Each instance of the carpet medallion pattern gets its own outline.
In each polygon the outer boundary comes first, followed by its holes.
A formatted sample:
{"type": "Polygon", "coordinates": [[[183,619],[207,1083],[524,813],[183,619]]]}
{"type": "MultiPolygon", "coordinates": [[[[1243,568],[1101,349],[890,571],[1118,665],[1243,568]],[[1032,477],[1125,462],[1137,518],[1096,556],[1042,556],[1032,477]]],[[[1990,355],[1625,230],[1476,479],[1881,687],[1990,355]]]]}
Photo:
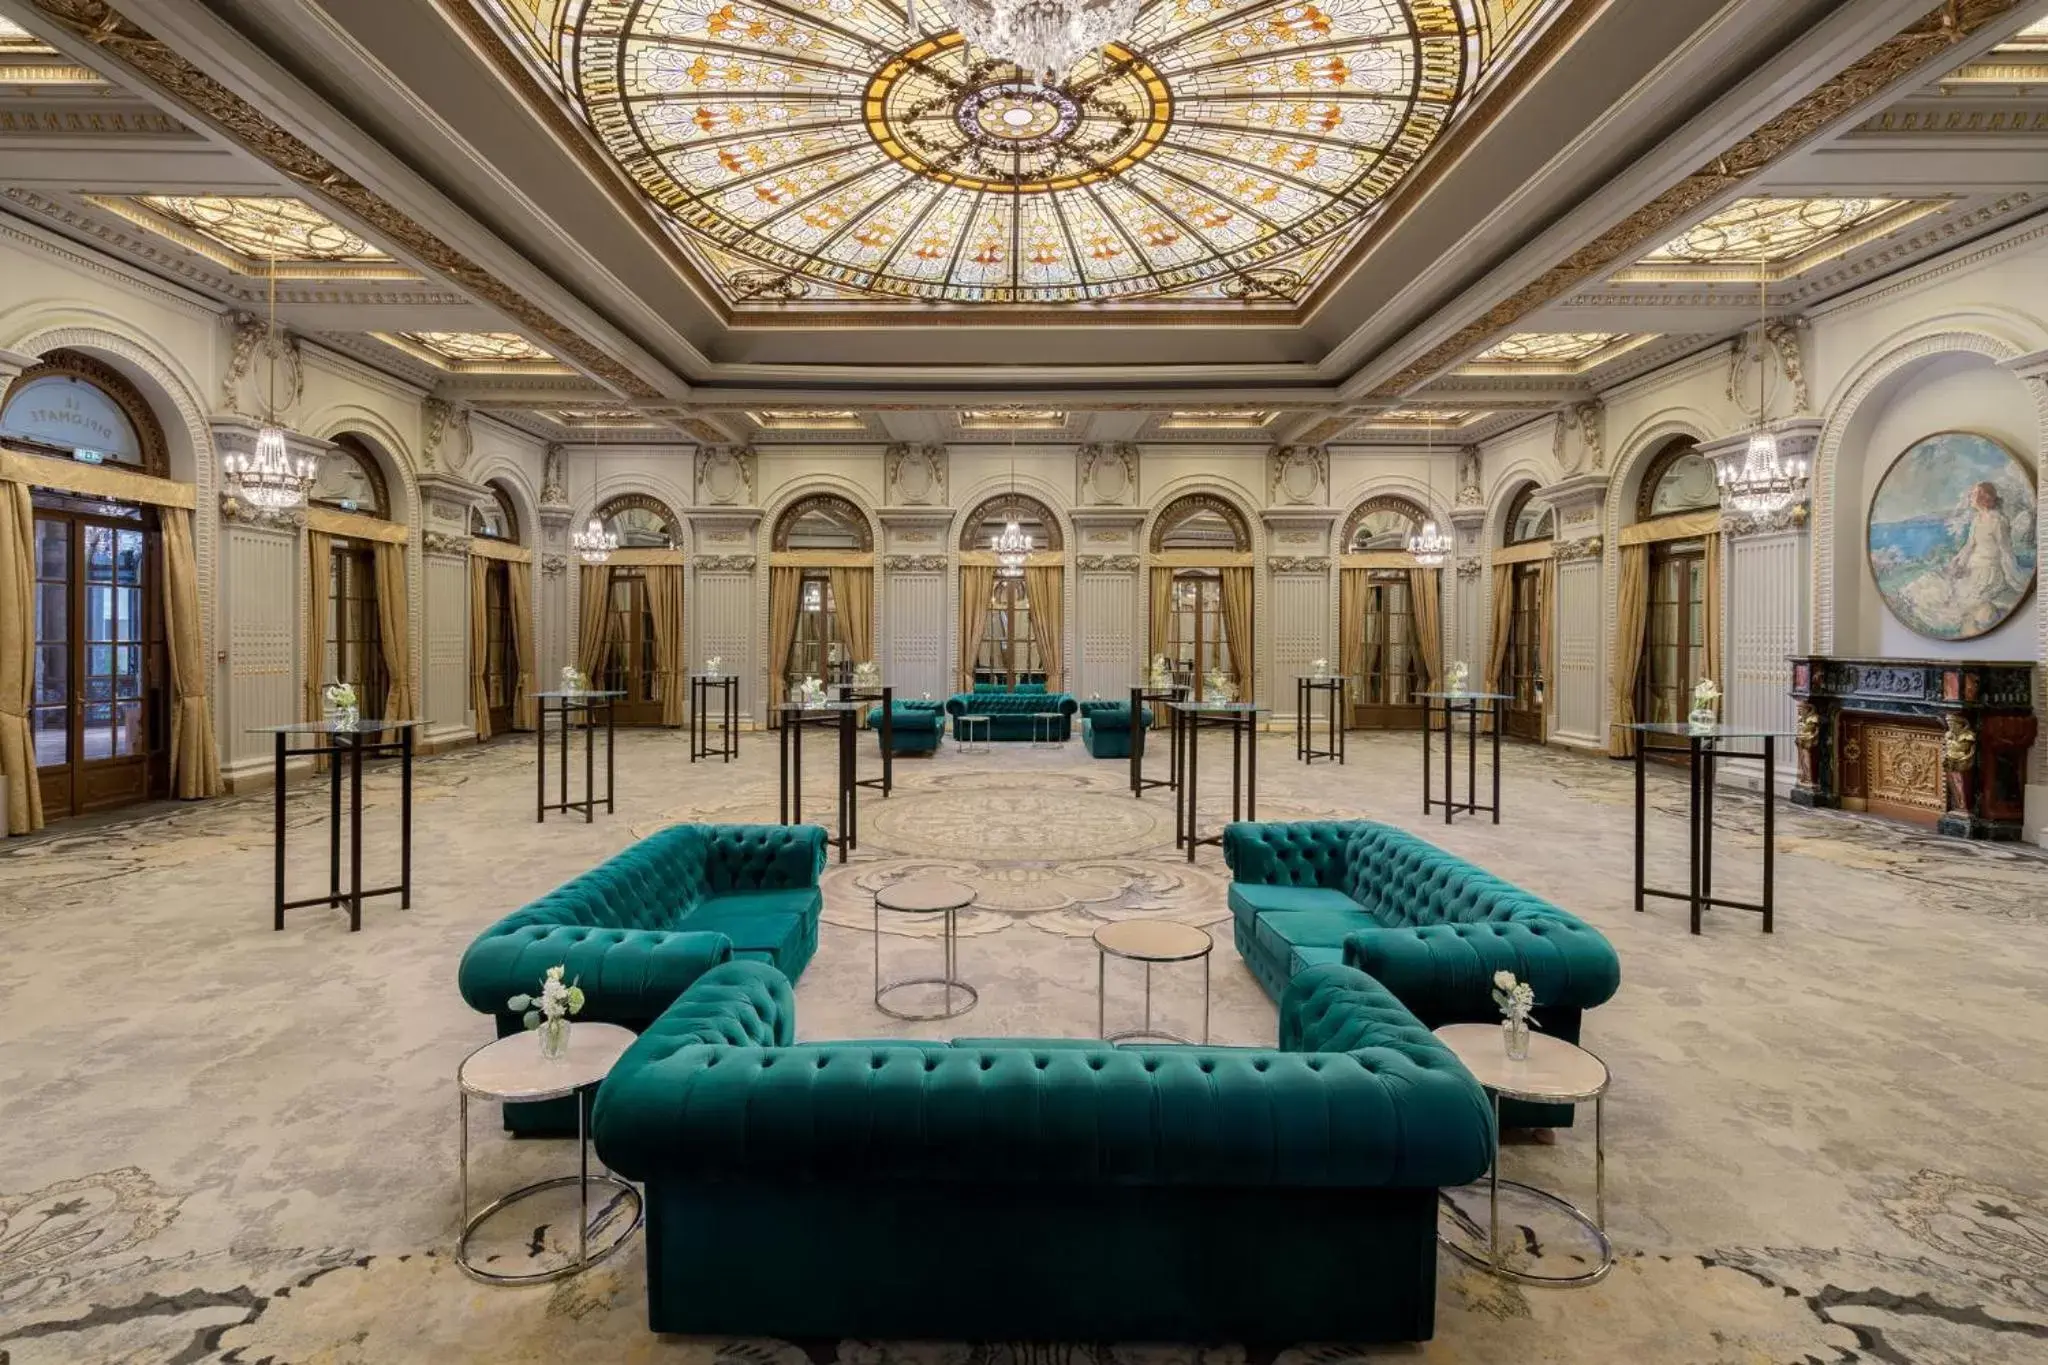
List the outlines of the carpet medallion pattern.
{"type": "MultiPolygon", "coordinates": [[[[532,824],[532,746],[502,743],[422,761],[415,908],[373,901],[358,936],[328,911],[295,911],[283,934],[269,931],[270,803],[264,796],[159,808],[0,845],[0,989],[8,1003],[0,1158],[0,1361],[7,1365],[361,1365],[599,1361],[748,1365],[1493,1365],[1997,1365],[2048,1360],[2048,1139],[2039,1039],[2048,1036],[2048,863],[2036,849],[1965,844],[1833,814],[1781,810],[1779,933],[1718,913],[1694,939],[1678,906],[1634,914],[1629,894],[1631,774],[1623,765],[1516,746],[1507,753],[1504,823],[1423,821],[1412,738],[1354,735],[1348,766],[1301,768],[1284,734],[1262,746],[1261,817],[1369,817],[1411,828],[1588,918],[1617,943],[1625,987],[1588,1022],[1588,1043],[1610,1063],[1607,1212],[1620,1259],[1600,1285],[1562,1292],[1510,1285],[1442,1254],[1435,1340],[1417,1347],[727,1341],[659,1338],[645,1332],[642,1238],[602,1265],[556,1284],[511,1290],[473,1283],[455,1265],[455,1065],[490,1032],[453,994],[454,963],[478,928],[639,837],[678,819],[772,820],[776,801],[773,745],[750,735],[737,765],[691,767],[682,735],[624,733],[615,817],[532,824]]],[[[1168,795],[1129,797],[1124,764],[1090,762],[1078,746],[899,762],[894,797],[862,793],[859,850],[827,868],[820,950],[797,993],[804,1038],[1093,1033],[1096,1013],[1093,928],[1111,919],[1163,915],[1215,934],[1212,1016],[1218,1043],[1270,1045],[1275,1013],[1231,947],[1221,856],[1175,851],[1168,795]],[[982,1004],[952,1024],[904,1025],[872,1010],[874,890],[929,870],[974,886],[959,959],[982,1004]]],[[[508,1141],[479,1114],[470,1151],[477,1200],[574,1168],[568,1144],[508,1141]]],[[[1590,1124],[1503,1150],[1503,1173],[1591,1205],[1590,1124]]],[[[505,1269],[557,1255],[574,1236],[573,1200],[545,1198],[492,1228],[481,1252],[505,1269]]],[[[1755,800],[1722,797],[1718,849],[1737,896],[1752,890],[1760,824],[1755,800]]],[[[325,792],[309,785],[288,798],[295,895],[323,873],[325,792]]],[[[1682,881],[1684,781],[1652,774],[1653,875],[1682,881]]],[[[1507,1233],[1540,1268],[1574,1267],[1585,1243],[1537,1216],[1507,1233]]],[[[366,782],[371,868],[395,855],[396,774],[382,769],[366,782]]],[[[1167,1028],[1200,1028],[1200,972],[1161,970],[1155,1001],[1167,1028]]],[[[935,921],[883,917],[889,961],[934,952],[935,921]]],[[[1111,970],[1110,1012],[1135,1010],[1139,978],[1111,970]]],[[[1205,829],[1228,817],[1227,792],[1211,773],[1202,800],[1205,829]]],[[[824,765],[811,764],[805,809],[829,810],[824,765]]]]}

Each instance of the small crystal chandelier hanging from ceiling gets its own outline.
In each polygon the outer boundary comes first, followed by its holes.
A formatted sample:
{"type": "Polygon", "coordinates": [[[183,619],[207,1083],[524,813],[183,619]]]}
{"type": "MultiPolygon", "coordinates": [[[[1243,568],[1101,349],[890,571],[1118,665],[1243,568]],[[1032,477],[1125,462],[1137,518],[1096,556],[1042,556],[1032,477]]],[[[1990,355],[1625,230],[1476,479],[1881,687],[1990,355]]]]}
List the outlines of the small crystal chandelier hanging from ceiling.
{"type": "MultiPolygon", "coordinates": [[[[1434,516],[1428,516],[1420,530],[1411,534],[1408,543],[1409,552],[1421,568],[1440,568],[1446,561],[1452,547],[1451,538],[1442,532],[1434,516]]],[[[1434,414],[1430,413],[1426,419],[1426,474],[1432,503],[1434,498],[1433,430],[1434,414]]]]}
{"type": "Polygon", "coordinates": [[[312,455],[293,456],[279,419],[276,398],[276,359],[281,348],[276,316],[276,263],[274,257],[269,264],[269,313],[265,349],[268,360],[268,386],[263,398],[263,418],[252,452],[228,451],[222,457],[222,469],[241,499],[257,507],[274,510],[287,510],[304,506],[318,475],[318,460],[312,455]]]}
{"type": "Polygon", "coordinates": [[[1057,84],[1084,57],[1129,34],[1143,0],[941,0],[942,8],[971,45],[991,57],[1011,62],[1030,80],[1047,86],[1057,84]]]}
{"type": "Polygon", "coordinates": [[[593,515],[585,530],[571,533],[571,541],[583,563],[595,565],[606,563],[619,545],[619,537],[616,532],[607,531],[599,519],[593,515]]]}
{"type": "Polygon", "coordinates": [[[1723,461],[1718,467],[1719,484],[1726,500],[1736,511],[1755,517],[1767,517],[1788,508],[1801,494],[1809,471],[1805,458],[1787,454],[1769,427],[1767,391],[1768,341],[1768,257],[1758,259],[1760,316],[1755,348],[1759,377],[1759,403],[1757,421],[1739,466],[1723,461]]]}
{"type": "Polygon", "coordinates": [[[998,577],[1010,579],[1022,578],[1027,558],[1034,550],[1033,538],[1022,530],[1016,514],[1015,455],[1016,435],[1022,416],[1020,410],[1012,413],[1010,445],[1010,487],[1011,501],[1010,516],[1003,530],[993,538],[992,545],[998,560],[998,577]]]}

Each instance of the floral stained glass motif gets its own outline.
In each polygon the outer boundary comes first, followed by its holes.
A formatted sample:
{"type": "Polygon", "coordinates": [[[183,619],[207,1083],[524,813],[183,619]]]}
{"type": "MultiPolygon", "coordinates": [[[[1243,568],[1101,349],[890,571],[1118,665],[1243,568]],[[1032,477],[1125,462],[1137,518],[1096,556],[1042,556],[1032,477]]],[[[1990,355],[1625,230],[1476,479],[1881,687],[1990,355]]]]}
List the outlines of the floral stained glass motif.
{"type": "Polygon", "coordinates": [[[1084,59],[1058,85],[1044,86],[969,46],[933,6],[869,0],[472,0],[495,17],[527,59],[674,225],[677,239],[738,304],[734,276],[765,271],[801,277],[813,302],[1024,304],[1242,297],[1225,286],[1249,272],[1290,276],[1304,289],[1332,269],[1386,196],[1444,133],[1507,40],[1521,41],[1548,0],[1149,0],[1126,36],[1084,59]]]}
{"type": "Polygon", "coordinates": [[[1885,198],[1788,198],[1754,197],[1741,199],[1640,259],[1645,264],[1785,263],[1889,214],[1904,201],[1885,198]]]}
{"type": "Polygon", "coordinates": [[[401,340],[444,361],[476,363],[500,362],[529,363],[553,361],[552,356],[517,333],[499,332],[472,333],[464,332],[403,332],[395,335],[401,340]]]}
{"type": "Polygon", "coordinates": [[[357,234],[331,220],[298,199],[282,197],[146,195],[139,198],[140,204],[159,216],[207,238],[223,248],[258,262],[390,262],[392,257],[357,234]]]}

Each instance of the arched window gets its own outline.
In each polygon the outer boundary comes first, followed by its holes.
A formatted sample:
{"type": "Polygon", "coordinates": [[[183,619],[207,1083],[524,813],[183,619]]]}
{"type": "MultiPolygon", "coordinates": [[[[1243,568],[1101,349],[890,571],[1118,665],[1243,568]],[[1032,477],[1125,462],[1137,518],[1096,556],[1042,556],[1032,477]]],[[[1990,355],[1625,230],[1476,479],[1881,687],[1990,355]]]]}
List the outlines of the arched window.
{"type": "Polygon", "coordinates": [[[606,530],[618,535],[619,548],[677,549],[680,541],[677,519],[668,507],[658,499],[645,494],[627,494],[609,500],[596,511],[596,517],[606,530]]]}
{"type": "MultiPolygon", "coordinates": [[[[1033,610],[1027,578],[996,575],[990,580],[986,567],[977,575],[963,574],[963,584],[971,580],[989,583],[985,611],[963,610],[966,620],[980,622],[980,644],[975,657],[972,682],[1010,686],[1047,682],[1047,660],[1040,628],[1041,614],[1033,610]]],[[[961,549],[986,553],[993,549],[995,539],[1012,521],[1030,538],[1034,551],[1058,551],[1063,547],[1057,519],[1043,503],[1024,495],[1006,492],[987,499],[969,513],[962,528],[961,549]]]]}
{"type": "Polygon", "coordinates": [[[1411,535],[1418,533],[1430,518],[1421,506],[1406,498],[1393,495],[1383,495],[1366,500],[1354,511],[1346,525],[1343,542],[1345,553],[1407,552],[1411,535]]]}
{"type": "Polygon", "coordinates": [[[307,499],[314,504],[388,520],[390,516],[390,505],[386,483],[377,458],[360,437],[346,433],[333,437],[333,447],[320,456],[318,477],[307,499]]]}
{"type": "Polygon", "coordinates": [[[167,446],[161,425],[145,398],[118,370],[80,352],[56,349],[15,378],[0,405],[0,439],[26,451],[89,462],[121,465],[160,477],[168,474],[167,446]]]}
{"type": "Polygon", "coordinates": [[[1510,506],[1504,530],[1504,545],[1511,546],[1553,539],[1555,532],[1555,510],[1549,504],[1534,502],[1537,486],[1529,483],[1516,494],[1510,506]]]}
{"type": "Polygon", "coordinates": [[[1637,520],[1645,521],[1663,516],[1717,509],[1719,505],[1719,488],[1713,463],[1698,452],[1697,443],[1686,437],[1676,437],[1654,455],[1645,473],[1638,498],[1637,520]]]}
{"type": "Polygon", "coordinates": [[[1176,551],[1215,551],[1227,553],[1246,553],[1252,548],[1249,530],[1241,511],[1227,501],[1209,494],[1189,494],[1173,502],[1157,518],[1152,537],[1152,548],[1155,552],[1176,551]]]}
{"type": "Polygon", "coordinates": [[[517,544],[520,538],[518,518],[510,498],[502,487],[496,484],[487,485],[490,501],[480,506],[471,506],[469,522],[470,534],[475,537],[517,544]]]}
{"type": "Polygon", "coordinates": [[[873,552],[872,532],[866,517],[853,503],[837,495],[822,492],[802,498],[787,507],[778,520],[773,534],[772,547],[774,551],[813,550],[851,552],[873,552]]]}

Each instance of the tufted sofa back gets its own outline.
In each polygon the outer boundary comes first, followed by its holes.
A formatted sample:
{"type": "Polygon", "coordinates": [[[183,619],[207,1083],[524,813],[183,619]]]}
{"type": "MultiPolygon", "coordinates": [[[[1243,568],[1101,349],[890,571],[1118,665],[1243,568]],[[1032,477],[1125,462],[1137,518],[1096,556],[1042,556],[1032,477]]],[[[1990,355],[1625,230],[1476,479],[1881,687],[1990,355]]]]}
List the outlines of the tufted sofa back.
{"type": "Polygon", "coordinates": [[[1287,996],[1292,1050],[1098,1045],[1001,1040],[911,1044],[851,1042],[790,1048],[793,1002],[786,980],[764,963],[734,962],[707,972],[622,1057],[600,1091],[592,1127],[600,1154],[610,1167],[634,1179],[875,1180],[1204,1186],[1431,1187],[1464,1183],[1485,1171],[1492,1140],[1489,1104],[1469,1073],[1378,984],[1354,969],[1331,965],[1304,974],[1287,996]]]}
{"type": "Polygon", "coordinates": [[[955,695],[946,701],[946,710],[956,717],[963,714],[1028,716],[1037,713],[1059,712],[1070,717],[1075,713],[1078,703],[1071,695],[1063,693],[1030,693],[1000,692],[955,695]]]}
{"type": "Polygon", "coordinates": [[[1361,831],[1378,827],[1362,821],[1307,821],[1278,823],[1237,822],[1225,827],[1223,849],[1225,860],[1237,880],[1250,883],[1342,890],[1351,895],[1352,871],[1348,864],[1350,840],[1361,831]]]}
{"type": "Polygon", "coordinates": [[[815,885],[826,863],[825,832],[821,826],[721,825],[678,826],[703,840],[699,862],[704,871],[709,891],[715,894],[815,885]]]}
{"type": "Polygon", "coordinates": [[[1339,887],[1355,900],[1384,928],[1404,928],[1424,924],[1469,924],[1512,919],[1519,909],[1552,910],[1547,902],[1415,836],[1389,826],[1360,821],[1344,845],[1348,874],[1339,887]]]}

